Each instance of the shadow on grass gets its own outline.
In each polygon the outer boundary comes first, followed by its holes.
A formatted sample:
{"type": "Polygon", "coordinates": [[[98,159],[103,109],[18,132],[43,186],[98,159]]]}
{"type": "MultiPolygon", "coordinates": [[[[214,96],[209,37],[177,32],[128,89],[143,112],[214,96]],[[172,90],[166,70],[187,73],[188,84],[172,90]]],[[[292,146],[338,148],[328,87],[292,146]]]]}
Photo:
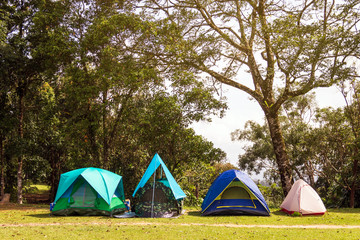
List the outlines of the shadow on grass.
{"type": "MultiPolygon", "coordinates": [[[[298,217],[296,216],[292,216],[280,210],[275,210],[277,211],[271,211],[270,216],[273,215],[277,216],[294,217],[298,217]]],[[[230,216],[228,217],[234,216],[238,216],[255,217],[259,217],[259,216],[249,215],[221,215],[217,216],[218,215],[214,216],[204,216],[207,217],[225,217],[230,216]]],[[[199,211],[190,211],[187,213],[190,217],[191,216],[201,217],[201,212],[199,211]]],[[[321,217],[324,215],[306,215],[304,216],[297,216],[300,217],[321,217]]],[[[359,210],[354,211],[354,213],[358,213],[360,212],[360,208],[359,210]]],[[[344,213],[344,211],[342,210],[338,211],[341,213],[344,213]]],[[[260,216],[261,217],[268,217],[266,216],[260,216]]],[[[335,211],[330,211],[333,212],[335,211]]]]}
{"type": "Polygon", "coordinates": [[[40,219],[48,218],[52,218],[55,216],[51,216],[48,212],[48,214],[34,214],[26,215],[27,217],[42,218],[40,219]]]}
{"type": "Polygon", "coordinates": [[[278,211],[271,211],[271,215],[282,216],[290,216],[284,212],[280,210],[276,210],[278,211]]]}
{"type": "Polygon", "coordinates": [[[201,212],[199,211],[191,211],[187,212],[187,215],[191,216],[200,217],[201,216],[201,212]]]}
{"type": "Polygon", "coordinates": [[[324,216],[322,215],[290,215],[280,210],[275,211],[271,212],[272,215],[279,216],[292,217],[290,218],[303,217],[320,218],[324,216]]]}
{"type": "Polygon", "coordinates": [[[7,204],[0,205],[0,210],[30,210],[34,209],[35,210],[44,209],[48,209],[49,207],[48,205],[40,204],[25,204],[9,203],[5,203],[7,204]]]}
{"type": "MultiPolygon", "coordinates": [[[[201,211],[190,211],[186,213],[188,214],[187,215],[195,217],[213,218],[225,218],[242,217],[249,217],[252,218],[263,217],[265,218],[270,216],[266,216],[248,215],[244,215],[246,214],[240,215],[235,215],[237,214],[231,215],[211,215],[203,216],[201,215],[201,211]]],[[[286,215],[285,213],[281,213],[277,215],[286,215]]]]}
{"type": "Polygon", "coordinates": [[[330,208],[326,210],[330,213],[345,213],[356,214],[360,214],[360,208],[330,208]]]}
{"type": "Polygon", "coordinates": [[[41,214],[30,214],[25,216],[30,217],[42,219],[49,219],[64,218],[81,218],[92,217],[108,219],[111,217],[107,216],[92,216],[78,215],[60,216],[52,215],[49,213],[41,214]]]}

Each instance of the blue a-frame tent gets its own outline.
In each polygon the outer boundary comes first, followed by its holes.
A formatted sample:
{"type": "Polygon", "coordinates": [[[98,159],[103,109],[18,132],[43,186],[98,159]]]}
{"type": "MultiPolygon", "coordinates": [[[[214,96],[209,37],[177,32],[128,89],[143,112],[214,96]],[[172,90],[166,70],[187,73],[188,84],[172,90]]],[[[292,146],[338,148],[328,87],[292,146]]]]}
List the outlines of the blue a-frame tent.
{"type": "Polygon", "coordinates": [[[135,212],[137,216],[146,217],[169,217],[175,214],[180,214],[181,210],[181,202],[186,195],[176,181],[168,169],[163,161],[157,153],[154,156],[147,169],[136,188],[134,191],[132,196],[137,198],[138,202],[135,207],[135,212]],[[162,174],[163,172],[166,178],[155,179],[156,175],[156,171],[159,167],[162,174]],[[153,176],[153,180],[148,181],[153,176]]]}
{"type": "Polygon", "coordinates": [[[228,170],[218,176],[209,189],[207,194],[202,204],[202,210],[201,212],[203,216],[210,215],[251,215],[268,216],[270,215],[270,211],[263,196],[255,183],[250,178],[248,175],[238,170],[228,170]]]}
{"type": "Polygon", "coordinates": [[[186,195],[182,190],[168,169],[163,161],[158,154],[159,153],[156,153],[153,158],[142,178],[136,188],[132,196],[135,197],[136,194],[139,189],[143,187],[158,168],[160,165],[165,175],[168,182],[170,188],[176,200],[180,200],[186,197],[186,195]]]}

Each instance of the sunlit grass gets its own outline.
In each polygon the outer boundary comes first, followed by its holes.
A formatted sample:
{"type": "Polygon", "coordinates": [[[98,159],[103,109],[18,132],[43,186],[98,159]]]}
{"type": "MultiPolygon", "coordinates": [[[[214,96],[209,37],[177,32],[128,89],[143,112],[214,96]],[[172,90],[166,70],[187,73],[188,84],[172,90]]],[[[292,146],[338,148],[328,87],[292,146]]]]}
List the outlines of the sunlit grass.
{"type": "Polygon", "coordinates": [[[49,192],[50,190],[50,186],[45,184],[33,184],[28,188],[24,190],[28,193],[37,194],[45,194],[49,192]]]}
{"type": "Polygon", "coordinates": [[[92,225],[68,226],[49,226],[41,227],[37,226],[29,227],[5,227],[0,230],[0,237],[4,239],[75,239],[79,240],[98,239],[154,239],[158,240],[163,239],[357,239],[360,234],[360,229],[353,230],[341,229],[281,229],[259,228],[250,228],[252,229],[243,228],[213,227],[205,226],[179,226],[175,225],[171,226],[154,225],[146,226],[132,226],[110,225],[100,225],[96,226],[92,225]]]}
{"type": "Polygon", "coordinates": [[[36,185],[32,185],[37,188],[39,192],[38,192],[39,194],[48,192],[49,190],[50,192],[50,186],[43,184],[34,184],[36,185]]]}
{"type": "Polygon", "coordinates": [[[334,226],[360,225],[360,209],[329,209],[327,214],[320,216],[313,216],[291,217],[273,208],[270,217],[235,216],[211,217],[202,217],[197,209],[189,207],[185,214],[177,218],[167,219],[133,218],[121,219],[98,216],[91,217],[79,216],[57,217],[49,215],[49,209],[47,205],[20,205],[12,204],[8,205],[0,205],[0,239],[37,239],[45,237],[49,239],[121,239],[224,239],[232,238],[237,239],[360,239],[360,228],[350,229],[306,229],[306,225],[329,225],[334,226]],[[260,227],[239,227],[239,225],[257,225],[260,227]],[[271,228],[263,225],[271,225],[271,228]],[[296,226],[301,228],[290,228],[296,226]]]}

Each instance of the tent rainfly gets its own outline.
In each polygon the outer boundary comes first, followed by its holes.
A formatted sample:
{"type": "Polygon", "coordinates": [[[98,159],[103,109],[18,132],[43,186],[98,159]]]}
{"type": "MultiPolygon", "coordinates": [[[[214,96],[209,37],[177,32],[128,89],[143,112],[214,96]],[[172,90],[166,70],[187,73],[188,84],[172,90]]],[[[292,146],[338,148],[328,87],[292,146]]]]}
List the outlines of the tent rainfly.
{"type": "Polygon", "coordinates": [[[268,216],[270,215],[270,211],[264,198],[257,186],[250,178],[248,175],[238,170],[228,170],[219,175],[212,184],[208,191],[206,196],[202,204],[202,210],[201,212],[203,216],[210,215],[251,215],[268,216]]]}
{"type": "Polygon", "coordinates": [[[281,210],[289,214],[294,214],[292,213],[297,212],[303,215],[322,215],[327,211],[320,197],[314,189],[308,184],[304,181],[300,179],[295,182],[292,187],[290,191],[286,197],[281,205],[281,210]]]}
{"type": "Polygon", "coordinates": [[[97,168],[93,168],[82,168],[61,174],[57,192],[51,213],[54,215],[110,215],[122,213],[126,210],[122,177],[109,171],[97,168]]]}
{"type": "Polygon", "coordinates": [[[135,212],[137,216],[146,217],[170,217],[181,213],[182,201],[186,196],[172,175],[159,155],[156,153],[154,156],[147,169],[136,188],[132,196],[136,198],[137,202],[135,204],[135,212]],[[156,179],[156,170],[160,167],[161,172],[158,174],[161,175],[161,179],[156,179]],[[153,180],[149,180],[153,175],[153,180]],[[162,176],[164,172],[165,177],[162,176]]]}

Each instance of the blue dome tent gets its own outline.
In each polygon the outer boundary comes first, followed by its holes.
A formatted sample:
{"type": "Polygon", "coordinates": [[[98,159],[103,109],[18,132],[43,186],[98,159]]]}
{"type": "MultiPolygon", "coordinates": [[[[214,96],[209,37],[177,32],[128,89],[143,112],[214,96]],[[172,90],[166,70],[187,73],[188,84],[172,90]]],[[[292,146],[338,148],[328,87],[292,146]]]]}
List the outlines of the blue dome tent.
{"type": "Polygon", "coordinates": [[[268,216],[270,215],[270,211],[263,196],[255,183],[250,178],[248,175],[238,170],[228,170],[218,176],[209,189],[205,198],[202,204],[202,210],[201,212],[203,216],[212,215],[251,215],[268,216]]]}

